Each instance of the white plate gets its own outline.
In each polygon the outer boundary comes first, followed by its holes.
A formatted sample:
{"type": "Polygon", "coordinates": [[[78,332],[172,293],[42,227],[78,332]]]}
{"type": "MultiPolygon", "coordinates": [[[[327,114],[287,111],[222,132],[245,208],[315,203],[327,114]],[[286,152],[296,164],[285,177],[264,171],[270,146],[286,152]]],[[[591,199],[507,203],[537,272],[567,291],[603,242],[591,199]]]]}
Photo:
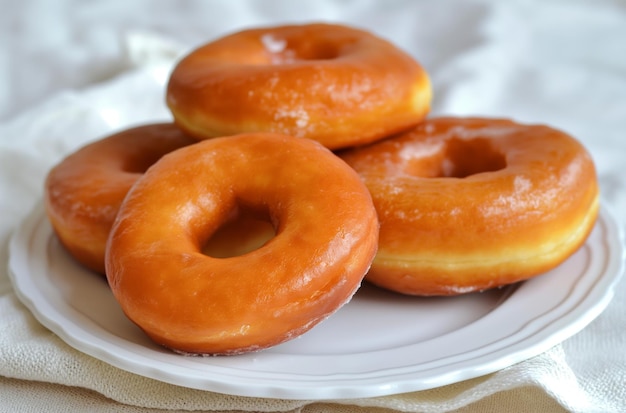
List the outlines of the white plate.
{"type": "Polygon", "coordinates": [[[39,206],[21,225],[13,235],[10,246],[10,272],[17,294],[39,320],[69,344],[83,352],[127,371],[177,385],[237,395],[297,399],[334,399],[378,396],[432,388],[487,374],[539,354],[579,331],[595,318],[608,304],[623,270],[623,236],[614,219],[603,209],[586,245],[556,269],[529,281],[502,289],[452,298],[423,298],[405,297],[364,285],[348,305],[301,337],[262,352],[232,357],[186,357],[174,354],[155,345],[123,315],[102,277],[90,273],[75,264],[59,244],[39,206]]]}

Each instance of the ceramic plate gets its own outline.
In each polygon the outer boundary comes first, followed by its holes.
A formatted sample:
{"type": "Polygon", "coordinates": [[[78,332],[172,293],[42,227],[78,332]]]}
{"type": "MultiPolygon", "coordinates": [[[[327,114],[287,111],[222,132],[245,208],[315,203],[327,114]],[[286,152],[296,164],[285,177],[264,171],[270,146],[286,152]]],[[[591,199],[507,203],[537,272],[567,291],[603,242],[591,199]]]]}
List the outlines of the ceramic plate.
{"type": "Polygon", "coordinates": [[[121,311],[102,277],[90,273],[74,263],[59,244],[42,210],[39,206],[21,225],[13,235],[10,247],[10,272],[17,294],[39,321],[76,349],[124,370],[177,385],[237,395],[310,400],[367,397],[428,389],[487,374],[539,354],[581,330],[607,306],[623,270],[623,236],[612,216],[603,208],[596,225],[585,245],[558,268],[531,280],[501,289],[450,298],[426,298],[404,297],[365,284],[349,303],[328,319],[297,339],[257,353],[228,357],[186,357],[174,354],[153,344],[121,311]]]}

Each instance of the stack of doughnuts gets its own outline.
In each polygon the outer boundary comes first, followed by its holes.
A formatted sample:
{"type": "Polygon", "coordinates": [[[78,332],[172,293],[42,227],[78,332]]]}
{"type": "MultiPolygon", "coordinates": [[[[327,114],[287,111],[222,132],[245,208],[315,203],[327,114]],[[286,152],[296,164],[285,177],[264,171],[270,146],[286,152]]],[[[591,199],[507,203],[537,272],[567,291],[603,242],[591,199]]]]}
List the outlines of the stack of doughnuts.
{"type": "Polygon", "coordinates": [[[175,122],[138,126],[95,141],[69,155],[49,172],[45,186],[45,207],[60,244],[81,264],[104,277],[125,314],[156,342],[181,354],[231,355],[264,349],[299,336],[341,308],[365,281],[398,293],[420,296],[470,293],[527,280],[559,265],[584,243],[598,215],[599,195],[595,167],[587,150],[573,137],[545,125],[524,125],[505,119],[428,117],[432,95],[428,74],[416,60],[389,42],[363,30],[332,24],[306,24],[244,30],[213,41],[185,55],[171,72],[165,96],[175,122]]]}

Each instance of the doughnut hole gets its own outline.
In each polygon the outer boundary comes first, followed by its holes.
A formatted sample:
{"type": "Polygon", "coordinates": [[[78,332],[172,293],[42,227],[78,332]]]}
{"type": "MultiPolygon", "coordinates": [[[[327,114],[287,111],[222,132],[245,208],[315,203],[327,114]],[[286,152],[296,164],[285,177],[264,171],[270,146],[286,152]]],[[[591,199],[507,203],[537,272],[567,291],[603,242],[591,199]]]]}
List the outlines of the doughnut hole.
{"type": "Polygon", "coordinates": [[[480,173],[497,171],[505,168],[507,164],[504,154],[495,149],[488,139],[478,138],[469,140],[456,138],[452,138],[443,143],[437,150],[433,150],[429,155],[417,157],[407,164],[405,172],[414,176],[433,178],[463,178],[480,173]]]}
{"type": "Polygon", "coordinates": [[[269,34],[265,34],[260,39],[269,58],[269,62],[276,65],[292,63],[298,61],[333,60],[345,53],[346,47],[351,45],[355,42],[350,42],[341,44],[336,42],[328,41],[313,41],[301,39],[282,39],[269,34]]]}
{"type": "Polygon", "coordinates": [[[261,247],[276,235],[276,231],[267,211],[253,212],[247,209],[240,208],[234,211],[229,219],[219,227],[203,245],[202,250],[203,254],[215,258],[226,258],[240,256],[253,251],[261,247]]]}
{"type": "Polygon", "coordinates": [[[142,152],[143,153],[138,153],[134,156],[130,156],[126,159],[122,159],[121,171],[131,174],[142,174],[146,172],[148,168],[158,161],[163,155],[162,153],[158,153],[142,152]]]}
{"type": "Polygon", "coordinates": [[[314,42],[306,41],[308,42],[301,42],[293,47],[293,51],[295,59],[300,60],[331,60],[337,58],[342,54],[341,52],[345,45],[340,46],[334,43],[314,42]]]}

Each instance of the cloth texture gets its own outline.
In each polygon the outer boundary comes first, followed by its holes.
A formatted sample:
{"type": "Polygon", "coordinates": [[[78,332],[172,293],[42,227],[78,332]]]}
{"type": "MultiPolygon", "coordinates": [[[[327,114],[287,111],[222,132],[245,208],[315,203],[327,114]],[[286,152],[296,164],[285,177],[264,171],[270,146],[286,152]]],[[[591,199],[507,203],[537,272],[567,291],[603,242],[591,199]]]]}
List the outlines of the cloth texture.
{"type": "Polygon", "coordinates": [[[240,397],[180,387],[128,373],[75,350],[36,321],[16,296],[8,276],[8,245],[12,231],[41,198],[45,174],[59,159],[84,144],[119,129],[142,123],[172,119],[164,103],[164,85],[176,59],[210,39],[245,27],[309,21],[329,21],[359,26],[386,37],[418,59],[430,73],[435,93],[431,115],[474,115],[511,118],[524,123],[546,123],[576,136],[592,154],[599,174],[603,203],[616,213],[620,227],[626,222],[626,181],[622,169],[626,153],[626,3],[622,1],[413,1],[407,0],[235,1],[103,1],[81,2],[76,0],[11,2],[0,0],[0,151],[0,381],[0,412],[78,411],[105,412],[215,411],[296,412],[544,412],[617,413],[626,411],[626,282],[622,279],[608,308],[582,331],[540,355],[494,373],[431,390],[362,399],[314,401],[240,397]]]}

